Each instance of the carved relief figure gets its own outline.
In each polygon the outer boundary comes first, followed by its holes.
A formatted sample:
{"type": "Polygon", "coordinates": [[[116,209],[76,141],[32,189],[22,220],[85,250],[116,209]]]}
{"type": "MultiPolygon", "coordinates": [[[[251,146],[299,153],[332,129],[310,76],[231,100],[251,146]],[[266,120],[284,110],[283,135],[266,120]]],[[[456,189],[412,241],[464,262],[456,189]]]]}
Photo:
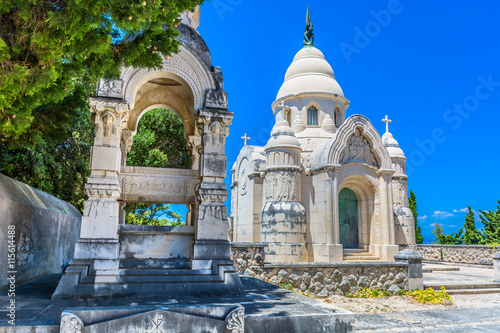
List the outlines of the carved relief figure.
{"type": "Polygon", "coordinates": [[[351,136],[347,143],[347,145],[342,152],[340,156],[340,161],[342,164],[356,162],[360,162],[365,163],[371,166],[377,166],[376,160],[371,148],[370,144],[367,139],[362,136],[360,130],[356,129],[355,133],[351,136]]]}

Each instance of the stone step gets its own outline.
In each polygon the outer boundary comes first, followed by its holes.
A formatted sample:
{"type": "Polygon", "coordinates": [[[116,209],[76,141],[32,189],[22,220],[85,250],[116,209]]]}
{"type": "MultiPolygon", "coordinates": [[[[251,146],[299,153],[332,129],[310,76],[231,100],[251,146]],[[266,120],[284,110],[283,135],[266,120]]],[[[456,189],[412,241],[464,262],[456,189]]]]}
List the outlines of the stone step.
{"type": "Polygon", "coordinates": [[[372,254],[368,252],[344,252],[344,257],[353,256],[372,256],[372,254]]]}
{"type": "Polygon", "coordinates": [[[376,259],[366,260],[356,260],[348,259],[344,259],[343,262],[368,262],[366,261],[373,262],[388,262],[385,260],[376,259]]]}
{"type": "Polygon", "coordinates": [[[380,257],[378,256],[369,255],[365,256],[345,256],[343,257],[344,261],[351,260],[363,261],[367,261],[380,260],[380,257]]]}
{"type": "Polygon", "coordinates": [[[92,282],[96,284],[143,284],[156,283],[160,284],[167,283],[192,283],[211,282],[209,283],[218,282],[224,282],[219,275],[209,275],[175,276],[153,275],[141,276],[133,275],[122,276],[105,275],[101,276],[93,276],[92,282]]]}
{"type": "Polygon", "coordinates": [[[142,276],[149,275],[154,276],[152,275],[165,276],[175,276],[198,275],[203,275],[212,274],[213,270],[202,270],[180,269],[123,269],[119,271],[119,275],[130,276],[142,276]]]}
{"type": "Polygon", "coordinates": [[[423,268],[423,273],[431,273],[437,271],[460,271],[460,268],[456,267],[439,267],[435,268],[423,268]]]}
{"type": "MultiPolygon", "coordinates": [[[[471,289],[497,289],[499,293],[500,291],[500,283],[487,283],[483,284],[454,284],[444,285],[446,291],[456,290],[471,289]]],[[[442,285],[428,284],[430,285],[424,285],[424,288],[432,288],[435,290],[440,290],[442,285]]]]}
{"type": "Polygon", "coordinates": [[[346,253],[357,253],[364,252],[364,249],[343,249],[343,252],[346,253]]]}
{"type": "Polygon", "coordinates": [[[485,294],[496,293],[500,293],[500,289],[498,288],[485,288],[483,289],[457,289],[447,290],[447,293],[451,295],[462,294],[485,294]]]}
{"type": "Polygon", "coordinates": [[[190,269],[190,259],[162,259],[158,258],[142,259],[137,259],[119,259],[119,268],[122,269],[190,269]]]}

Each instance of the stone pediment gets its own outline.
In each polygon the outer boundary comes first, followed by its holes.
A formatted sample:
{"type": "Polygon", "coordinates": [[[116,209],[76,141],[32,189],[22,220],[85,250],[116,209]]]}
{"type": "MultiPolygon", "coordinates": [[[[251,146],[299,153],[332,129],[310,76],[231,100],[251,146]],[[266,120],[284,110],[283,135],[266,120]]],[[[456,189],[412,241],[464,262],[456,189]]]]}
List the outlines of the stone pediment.
{"type": "Polygon", "coordinates": [[[360,130],[356,129],[354,134],[350,136],[345,147],[342,151],[340,155],[340,164],[357,163],[362,163],[367,164],[374,167],[378,167],[378,163],[372,151],[372,148],[368,140],[362,135],[360,130]]]}

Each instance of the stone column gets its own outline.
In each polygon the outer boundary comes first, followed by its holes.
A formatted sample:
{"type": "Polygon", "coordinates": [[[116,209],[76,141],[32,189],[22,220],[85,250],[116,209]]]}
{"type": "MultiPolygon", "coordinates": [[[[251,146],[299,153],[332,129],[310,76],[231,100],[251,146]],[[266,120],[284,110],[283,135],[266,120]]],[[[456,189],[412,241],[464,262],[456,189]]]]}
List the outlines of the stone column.
{"type": "Polygon", "coordinates": [[[118,252],[119,248],[117,232],[120,214],[120,205],[117,200],[120,196],[121,190],[118,177],[122,160],[121,153],[121,139],[122,130],[127,124],[129,113],[128,104],[107,98],[91,98],[90,104],[95,132],[94,144],[91,151],[90,169],[91,173],[85,186],[86,192],[89,197],[84,206],[84,213],[82,219],[80,238],[75,247],[75,259],[99,260],[93,264],[95,269],[99,270],[101,265],[106,269],[117,266],[118,252]],[[109,259],[114,262],[104,262],[109,259]]]}
{"type": "Polygon", "coordinates": [[[121,208],[118,200],[121,194],[121,189],[118,179],[122,162],[121,141],[122,129],[126,127],[129,114],[128,104],[108,98],[90,98],[90,105],[95,133],[94,144],[91,151],[90,169],[91,173],[85,186],[86,193],[89,198],[85,201],[79,240],[75,245],[75,252],[74,257],[58,285],[52,297],[54,299],[80,297],[91,297],[95,292],[93,284],[81,285],[80,281],[93,272],[97,275],[108,275],[108,272],[115,272],[119,267],[119,255],[118,226],[120,222],[121,208]]]}
{"type": "Polygon", "coordinates": [[[213,261],[230,260],[230,245],[228,239],[227,209],[224,203],[228,194],[224,180],[226,173],[225,141],[228,134],[228,127],[232,120],[232,113],[227,111],[209,109],[199,110],[199,125],[198,130],[202,136],[202,143],[200,159],[200,170],[201,182],[197,190],[198,218],[195,224],[195,238],[192,261],[192,269],[212,269],[213,261]]]}
{"type": "Polygon", "coordinates": [[[500,251],[498,252],[496,252],[493,256],[494,275],[495,282],[500,283],[500,251]]]}
{"type": "Polygon", "coordinates": [[[380,173],[379,180],[380,215],[381,219],[380,237],[381,243],[379,246],[379,255],[385,260],[392,261],[395,254],[398,252],[399,248],[395,243],[394,222],[392,199],[391,177],[393,172],[389,172],[380,173]]]}
{"type": "Polygon", "coordinates": [[[309,260],[306,246],[306,235],[305,231],[306,223],[305,209],[301,202],[300,180],[302,169],[300,162],[301,151],[300,144],[286,120],[280,120],[275,125],[265,149],[267,164],[265,169],[264,198],[265,202],[261,212],[261,242],[269,243],[267,257],[270,262],[303,262],[309,260]]]}
{"type": "Polygon", "coordinates": [[[395,254],[394,258],[396,262],[403,262],[408,264],[408,290],[419,289],[424,289],[423,278],[422,261],[423,259],[421,255],[417,252],[413,250],[409,249],[405,249],[395,254]]]}

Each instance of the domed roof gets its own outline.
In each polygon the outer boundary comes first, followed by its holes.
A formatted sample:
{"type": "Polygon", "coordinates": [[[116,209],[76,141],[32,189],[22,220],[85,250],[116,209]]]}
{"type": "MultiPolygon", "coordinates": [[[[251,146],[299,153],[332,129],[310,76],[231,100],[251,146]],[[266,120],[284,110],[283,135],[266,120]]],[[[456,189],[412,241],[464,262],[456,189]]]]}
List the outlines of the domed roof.
{"type": "Polygon", "coordinates": [[[403,151],[400,147],[397,141],[393,137],[393,136],[390,132],[386,132],[382,137],[382,139],[383,143],[387,150],[391,158],[404,158],[406,159],[405,155],[403,151]]]}
{"type": "Polygon", "coordinates": [[[283,120],[279,120],[275,125],[272,130],[270,138],[265,147],[266,152],[268,149],[280,147],[283,148],[300,148],[300,144],[293,131],[289,126],[287,121],[283,120]]]}
{"type": "Polygon", "coordinates": [[[311,92],[318,92],[344,96],[341,88],[335,79],[334,73],[332,68],[325,58],[321,51],[313,46],[304,46],[295,56],[285,75],[285,79],[277,95],[276,100],[280,99],[287,96],[292,95],[311,92]]]}

